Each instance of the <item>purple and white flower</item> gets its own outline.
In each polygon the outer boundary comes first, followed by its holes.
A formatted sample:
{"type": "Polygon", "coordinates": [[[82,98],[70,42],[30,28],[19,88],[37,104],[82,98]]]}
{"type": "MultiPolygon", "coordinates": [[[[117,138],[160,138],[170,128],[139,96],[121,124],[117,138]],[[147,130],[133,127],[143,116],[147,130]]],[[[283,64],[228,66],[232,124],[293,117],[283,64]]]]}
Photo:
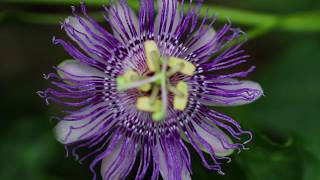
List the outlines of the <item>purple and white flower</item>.
{"type": "Polygon", "coordinates": [[[151,179],[158,179],[159,175],[166,180],[191,179],[191,160],[189,152],[185,144],[189,143],[199,155],[205,167],[222,175],[221,161],[230,160],[229,155],[235,150],[241,150],[245,148],[244,144],[252,139],[251,132],[243,130],[235,120],[214,110],[207,106],[236,106],[250,103],[258,99],[264,93],[258,83],[235,79],[246,77],[255,67],[240,72],[231,69],[246,62],[248,57],[241,48],[243,41],[241,41],[242,31],[226,24],[219,30],[214,30],[215,17],[206,16],[200,20],[201,2],[191,6],[192,1],[159,0],[155,6],[153,0],[140,0],[140,9],[138,17],[125,0],[120,0],[108,7],[104,7],[106,12],[104,17],[111,27],[112,33],[106,30],[88,15],[85,5],[81,3],[81,14],[73,7],[73,15],[65,20],[62,26],[68,35],[76,44],[60,39],[54,39],[54,43],[62,45],[72,58],[55,67],[57,73],[51,73],[45,76],[55,87],[38,93],[47,101],[61,104],[66,108],[64,117],[60,118],[55,130],[57,140],[66,145],[69,152],[81,161],[90,157],[95,157],[90,166],[96,180],[95,167],[101,162],[101,175],[103,179],[125,179],[136,163],[137,167],[136,180],[143,179],[148,169],[153,171],[151,179]],[[77,151],[83,147],[91,153],[79,158],[77,151]],[[244,143],[242,139],[246,135],[250,138],[244,143]]]}

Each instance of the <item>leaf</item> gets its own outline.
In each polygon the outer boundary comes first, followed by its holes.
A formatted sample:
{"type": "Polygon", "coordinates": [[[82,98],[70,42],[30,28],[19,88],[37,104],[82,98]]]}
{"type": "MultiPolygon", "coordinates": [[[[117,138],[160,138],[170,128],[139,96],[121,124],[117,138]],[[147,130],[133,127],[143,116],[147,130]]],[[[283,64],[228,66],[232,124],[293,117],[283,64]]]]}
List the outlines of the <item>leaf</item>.
{"type": "MultiPolygon", "coordinates": [[[[319,80],[320,54],[319,50],[320,46],[319,42],[313,36],[299,37],[294,34],[285,37],[289,39],[288,44],[281,49],[281,54],[266,68],[264,73],[260,71],[260,76],[257,78],[264,88],[266,96],[256,103],[251,106],[249,119],[255,119],[256,123],[260,127],[267,127],[274,128],[290,135],[294,135],[292,140],[295,145],[296,151],[300,154],[284,154],[283,152],[267,154],[260,148],[261,154],[256,156],[262,160],[264,155],[265,167],[262,169],[269,168],[267,163],[271,160],[269,157],[281,155],[282,160],[291,163],[290,169],[300,167],[302,171],[301,178],[310,179],[319,179],[319,175],[317,168],[319,167],[320,151],[319,131],[320,121],[317,119],[320,105],[320,87],[319,80]],[[295,158],[300,156],[300,160],[295,158]],[[292,161],[293,158],[297,161],[292,161]]],[[[283,179],[292,179],[290,173],[294,170],[291,170],[284,174],[283,179]]],[[[276,38],[277,41],[285,40],[285,38],[276,38]]],[[[254,164],[257,160],[251,159],[250,162],[254,164]]],[[[258,178],[265,177],[261,173],[258,178]]]]}
{"type": "Polygon", "coordinates": [[[24,180],[29,180],[55,179],[55,178],[45,173],[50,164],[56,157],[57,145],[54,141],[53,136],[51,131],[47,131],[50,127],[48,122],[45,118],[35,117],[30,117],[28,118],[23,118],[17,121],[11,128],[7,129],[2,138],[2,142],[0,145],[0,152],[3,156],[0,162],[0,179],[8,179],[12,180],[17,179],[21,179],[22,176],[24,180]]]}
{"type": "Polygon", "coordinates": [[[301,161],[301,157],[299,153],[295,148],[277,149],[268,149],[264,147],[259,146],[255,146],[250,149],[250,152],[241,155],[241,161],[242,166],[246,166],[247,174],[247,179],[250,180],[270,180],[268,179],[277,180],[289,179],[292,180],[301,180],[303,169],[301,163],[296,163],[301,161]]]}

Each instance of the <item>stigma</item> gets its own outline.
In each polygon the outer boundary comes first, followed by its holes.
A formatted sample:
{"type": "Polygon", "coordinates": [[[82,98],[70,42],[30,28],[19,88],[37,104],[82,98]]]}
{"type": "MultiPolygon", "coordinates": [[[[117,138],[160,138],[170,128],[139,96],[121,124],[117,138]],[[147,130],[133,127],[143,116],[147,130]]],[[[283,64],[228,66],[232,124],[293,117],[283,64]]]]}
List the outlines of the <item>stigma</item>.
{"type": "Polygon", "coordinates": [[[174,75],[178,73],[188,76],[192,76],[196,68],[193,64],[183,59],[176,57],[170,57],[162,56],[155,41],[149,40],[144,43],[145,58],[148,69],[152,76],[143,76],[131,69],[127,69],[123,75],[117,77],[117,87],[118,91],[126,91],[130,89],[137,89],[143,96],[138,97],[136,103],[136,108],[140,111],[151,113],[153,122],[160,122],[166,118],[168,113],[168,96],[169,92],[174,95],[173,102],[173,109],[179,111],[183,111],[187,107],[189,96],[189,89],[188,84],[184,81],[180,81],[174,85],[170,83],[170,78],[174,75]]]}

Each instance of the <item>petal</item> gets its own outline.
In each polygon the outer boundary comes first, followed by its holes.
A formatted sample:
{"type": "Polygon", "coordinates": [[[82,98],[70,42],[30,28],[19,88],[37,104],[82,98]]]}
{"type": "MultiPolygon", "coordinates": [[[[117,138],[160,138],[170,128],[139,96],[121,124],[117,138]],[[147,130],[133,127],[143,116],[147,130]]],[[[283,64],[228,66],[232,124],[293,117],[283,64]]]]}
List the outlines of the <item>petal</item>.
{"type": "Polygon", "coordinates": [[[222,92],[222,95],[214,95],[209,97],[213,100],[210,102],[202,102],[203,104],[211,106],[236,106],[248,104],[253,102],[260,98],[263,94],[263,92],[262,88],[258,83],[251,81],[239,81],[235,79],[225,79],[218,82],[229,83],[225,85],[220,85],[216,86],[216,87],[226,91],[225,96],[222,92]],[[232,95],[228,97],[227,95],[232,95]]]}
{"type": "MultiPolygon", "coordinates": [[[[104,105],[105,104],[101,103],[97,105],[87,109],[82,112],[81,112],[65,117],[65,120],[63,120],[58,123],[54,129],[55,134],[56,138],[60,143],[64,144],[68,144],[83,140],[84,140],[91,137],[97,133],[97,132],[102,129],[100,128],[105,124],[101,122],[105,119],[106,115],[100,116],[96,118],[94,117],[97,113],[91,113],[99,107],[104,106],[104,105]],[[72,120],[77,117],[80,119],[78,119],[72,120]]],[[[106,129],[108,128],[104,128],[104,130],[106,129]]]]}
{"type": "MultiPolygon", "coordinates": [[[[157,148],[159,157],[159,161],[160,171],[161,175],[164,180],[170,180],[175,178],[173,178],[175,175],[175,170],[178,170],[178,168],[173,167],[169,168],[168,166],[171,162],[172,165],[177,165],[174,160],[172,156],[171,157],[172,152],[170,153],[166,152],[169,150],[167,148],[165,153],[158,141],[157,148]],[[170,172],[174,174],[169,174],[170,172]],[[167,159],[166,157],[167,154],[167,159]]],[[[178,158],[179,165],[183,167],[180,170],[181,180],[191,180],[191,177],[189,172],[185,163],[180,156],[180,154],[175,154],[176,157],[174,158],[178,158]]],[[[180,179],[180,177],[176,177],[175,179],[180,179]]],[[[172,147],[175,148],[177,147],[172,147]]]]}
{"type": "Polygon", "coordinates": [[[120,141],[119,142],[114,149],[103,158],[101,166],[101,174],[103,178],[103,179],[107,179],[107,177],[105,177],[105,172],[110,169],[116,160],[119,156],[121,150],[123,146],[123,141],[124,140],[120,141]]]}
{"type": "Polygon", "coordinates": [[[190,172],[188,170],[186,166],[184,166],[182,170],[181,179],[184,180],[191,180],[190,172]]]}
{"type": "Polygon", "coordinates": [[[109,20],[112,26],[112,28],[117,39],[125,44],[128,43],[127,41],[132,40],[134,36],[140,35],[140,32],[139,21],[136,15],[132,9],[125,3],[120,4],[118,3],[110,7],[109,20]],[[126,42],[122,40],[121,37],[126,38],[126,42]],[[127,35],[129,36],[127,38],[126,34],[127,35]]]}
{"type": "Polygon", "coordinates": [[[58,65],[58,74],[63,78],[69,79],[80,80],[87,79],[94,76],[106,78],[108,76],[103,72],[95,68],[81,64],[78,62],[74,60],[67,60],[58,65]]]}
{"type": "Polygon", "coordinates": [[[101,59],[96,55],[97,53],[101,54],[105,52],[100,47],[98,50],[97,46],[102,47],[104,47],[103,43],[94,38],[95,35],[100,37],[101,39],[105,36],[99,32],[89,21],[83,18],[79,17],[75,17],[69,16],[65,21],[63,26],[66,32],[71,39],[77,43],[80,47],[86,51],[86,53],[98,60],[103,61],[103,59],[101,59]]]}
{"type": "MultiPolygon", "coordinates": [[[[194,122],[192,123],[195,129],[197,134],[210,145],[216,156],[221,156],[219,157],[227,156],[233,153],[234,149],[229,145],[232,145],[232,141],[231,140],[224,132],[217,128],[212,129],[211,127],[212,132],[209,133],[206,129],[202,128],[201,126],[194,122]]],[[[198,142],[205,152],[210,152],[210,150],[202,146],[200,142],[198,142]]]]}
{"type": "Polygon", "coordinates": [[[129,173],[135,161],[136,156],[134,148],[135,144],[135,143],[129,140],[131,142],[129,142],[123,138],[119,139],[121,140],[115,139],[117,140],[111,140],[117,144],[114,148],[110,146],[108,147],[107,151],[109,151],[103,159],[102,161],[101,168],[101,176],[102,176],[104,180],[115,179],[125,179],[125,178],[129,173]]]}

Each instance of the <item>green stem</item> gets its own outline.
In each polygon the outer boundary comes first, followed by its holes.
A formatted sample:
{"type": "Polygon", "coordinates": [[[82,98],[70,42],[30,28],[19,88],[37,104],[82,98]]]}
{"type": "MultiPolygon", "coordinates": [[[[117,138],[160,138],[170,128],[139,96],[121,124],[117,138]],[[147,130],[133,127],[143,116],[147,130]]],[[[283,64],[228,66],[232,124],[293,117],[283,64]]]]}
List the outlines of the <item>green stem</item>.
{"type": "MultiPolygon", "coordinates": [[[[276,18],[274,15],[260,13],[249,11],[239,10],[231,8],[222,7],[216,6],[212,7],[204,4],[203,9],[200,13],[201,18],[205,15],[205,9],[208,9],[208,13],[211,14],[216,14],[221,17],[229,17],[232,21],[233,22],[238,24],[253,25],[264,25],[269,23],[273,23],[276,18]]],[[[54,5],[79,5],[79,0],[1,0],[2,3],[23,4],[33,4],[54,5]]],[[[89,0],[85,1],[86,5],[93,6],[99,6],[103,5],[107,1],[99,0],[89,0]]],[[[137,0],[128,0],[128,5],[129,3],[130,7],[137,11],[139,10],[139,3],[137,3],[137,0]]],[[[228,19],[224,18],[224,19],[225,21],[228,19]]],[[[223,18],[219,18],[222,20],[223,18]]]]}
{"type": "Polygon", "coordinates": [[[308,12],[304,13],[293,14],[281,19],[280,22],[282,22],[278,24],[279,28],[283,30],[297,32],[319,32],[320,30],[320,11],[316,11],[312,12],[308,12]]]}
{"type": "MultiPolygon", "coordinates": [[[[259,13],[258,12],[248,11],[230,8],[221,7],[217,6],[212,7],[208,6],[204,6],[204,9],[208,9],[208,14],[217,14],[220,20],[227,22],[230,19],[233,23],[246,25],[251,26],[265,26],[273,24],[276,22],[278,17],[276,15],[259,13]]],[[[201,11],[200,15],[203,17],[205,15],[205,11],[201,11]]]]}
{"type": "MultiPolygon", "coordinates": [[[[265,13],[261,13],[257,12],[223,7],[215,6],[204,5],[203,10],[199,13],[202,18],[205,14],[207,8],[209,15],[215,14],[219,16],[218,20],[222,22],[227,22],[229,18],[233,23],[240,25],[248,26],[252,26],[254,29],[248,32],[250,39],[255,38],[269,32],[274,29],[278,29],[291,32],[320,32],[320,11],[316,12],[308,12],[284,16],[280,15],[276,15],[265,13]]],[[[69,15],[66,14],[52,14],[44,13],[22,12],[12,12],[8,13],[4,12],[0,12],[0,21],[11,15],[21,21],[30,23],[43,24],[56,24],[61,21],[69,15]]],[[[1,0],[1,3],[18,4],[32,4],[55,5],[79,5],[79,0],[9,0],[1,0]]],[[[100,6],[107,1],[97,0],[86,0],[86,4],[90,6],[100,6]]],[[[128,0],[129,5],[135,10],[138,11],[139,7],[139,3],[137,3],[137,0],[128,0]]],[[[103,19],[100,13],[94,13],[98,21],[102,21],[103,19]]]]}

